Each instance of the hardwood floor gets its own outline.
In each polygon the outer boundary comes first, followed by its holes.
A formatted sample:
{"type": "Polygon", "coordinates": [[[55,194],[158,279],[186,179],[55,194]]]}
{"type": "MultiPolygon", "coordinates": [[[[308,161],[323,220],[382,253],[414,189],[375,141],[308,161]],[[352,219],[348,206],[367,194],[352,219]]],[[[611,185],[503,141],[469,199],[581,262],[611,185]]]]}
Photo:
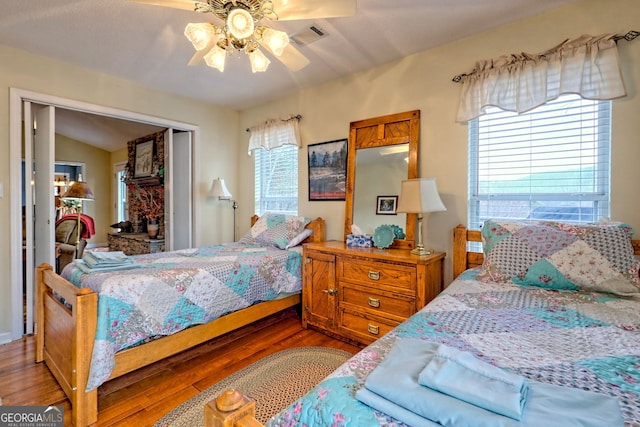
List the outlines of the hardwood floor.
{"type": "MultiPolygon", "coordinates": [[[[100,387],[98,401],[99,405],[98,426],[152,426],[156,421],[173,408],[236,371],[270,354],[289,348],[307,346],[321,346],[342,349],[354,354],[361,349],[312,330],[304,330],[295,309],[291,308],[216,339],[106,383],[100,387]]],[[[65,426],[70,425],[69,402],[46,366],[34,362],[35,343],[32,335],[0,346],[0,396],[3,405],[63,405],[65,410],[65,426]]]]}

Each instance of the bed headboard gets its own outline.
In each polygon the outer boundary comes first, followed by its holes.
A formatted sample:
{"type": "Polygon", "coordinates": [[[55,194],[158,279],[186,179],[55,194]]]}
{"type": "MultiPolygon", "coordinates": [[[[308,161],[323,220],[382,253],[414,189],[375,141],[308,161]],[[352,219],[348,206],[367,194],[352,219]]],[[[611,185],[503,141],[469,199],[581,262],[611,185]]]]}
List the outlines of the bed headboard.
{"type": "Polygon", "coordinates": [[[454,279],[465,270],[482,265],[484,258],[483,252],[469,252],[467,242],[482,242],[480,230],[468,230],[464,225],[460,224],[454,228],[453,259],[453,277],[454,279]]]}
{"type": "Polygon", "coordinates": [[[311,221],[305,228],[313,229],[313,234],[303,241],[302,243],[317,243],[325,241],[325,222],[323,218],[319,217],[311,221]]]}
{"type": "MultiPolygon", "coordinates": [[[[482,242],[481,233],[479,230],[468,230],[464,225],[460,224],[454,228],[453,259],[453,278],[455,278],[467,269],[481,266],[485,257],[482,252],[477,252],[469,251],[467,242],[482,242]]],[[[635,255],[640,255],[640,240],[632,240],[635,255]]]]}
{"type": "MultiPolygon", "coordinates": [[[[325,241],[325,236],[326,230],[325,225],[325,221],[322,217],[318,217],[311,221],[305,228],[313,230],[313,234],[303,241],[302,243],[317,243],[325,241]]],[[[258,214],[251,217],[251,227],[255,224],[259,218],[258,214]]]]}

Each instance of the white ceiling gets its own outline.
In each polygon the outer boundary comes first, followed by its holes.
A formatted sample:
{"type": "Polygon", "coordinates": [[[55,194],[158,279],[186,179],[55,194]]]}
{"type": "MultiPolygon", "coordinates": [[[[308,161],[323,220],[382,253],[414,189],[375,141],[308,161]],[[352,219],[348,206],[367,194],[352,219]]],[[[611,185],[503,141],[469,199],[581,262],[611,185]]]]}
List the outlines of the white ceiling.
{"type": "MultiPolygon", "coordinates": [[[[252,74],[247,56],[237,52],[228,60],[224,73],[205,66],[186,66],[195,51],[183,34],[186,23],[214,21],[212,16],[195,12],[136,3],[126,0],[0,0],[0,43],[83,67],[89,68],[181,95],[238,110],[242,110],[265,103],[305,87],[309,87],[382,64],[553,8],[576,0],[358,0],[358,10],[355,16],[343,18],[270,22],[273,27],[293,34],[313,24],[320,26],[330,36],[298,49],[311,60],[309,65],[294,74],[272,56],[270,68],[264,73],[252,74]]],[[[74,113],[68,118],[73,123],[74,113]]]]}
{"type": "Polygon", "coordinates": [[[116,151],[125,148],[127,141],[131,141],[158,131],[163,128],[152,125],[103,116],[71,110],[56,108],[55,120],[56,132],[69,138],[89,144],[110,152],[116,151]]]}

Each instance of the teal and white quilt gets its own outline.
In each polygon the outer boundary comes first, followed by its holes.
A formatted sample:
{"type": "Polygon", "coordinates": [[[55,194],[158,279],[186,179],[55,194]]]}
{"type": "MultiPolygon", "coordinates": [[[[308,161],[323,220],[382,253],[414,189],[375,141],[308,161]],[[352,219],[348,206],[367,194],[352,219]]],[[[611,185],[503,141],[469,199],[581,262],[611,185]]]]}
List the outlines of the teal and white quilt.
{"type": "MultiPolygon", "coordinates": [[[[402,426],[401,422],[358,401],[354,395],[363,387],[369,375],[384,359],[397,342],[409,339],[445,345],[471,354],[477,359],[536,382],[599,393],[617,399],[620,415],[612,414],[611,419],[622,417],[627,426],[640,426],[640,294],[630,297],[581,290],[568,291],[519,286],[513,283],[484,282],[476,280],[478,270],[469,270],[462,275],[432,302],[380,339],[356,354],[307,394],[271,420],[267,426],[402,426]]],[[[463,414],[455,414],[460,422],[454,425],[482,426],[482,419],[463,414]]],[[[548,425],[577,425],[564,422],[566,413],[559,413],[548,425]]]]}
{"type": "Polygon", "coordinates": [[[301,291],[301,249],[282,250],[271,246],[257,246],[237,243],[134,256],[135,268],[114,271],[86,273],[73,263],[64,269],[62,276],[78,287],[89,288],[98,294],[98,310],[97,329],[87,390],[93,390],[108,379],[115,366],[115,353],[121,350],[144,342],[159,336],[169,335],[194,325],[206,323],[223,315],[252,305],[259,302],[277,298],[281,294],[301,291]]]}

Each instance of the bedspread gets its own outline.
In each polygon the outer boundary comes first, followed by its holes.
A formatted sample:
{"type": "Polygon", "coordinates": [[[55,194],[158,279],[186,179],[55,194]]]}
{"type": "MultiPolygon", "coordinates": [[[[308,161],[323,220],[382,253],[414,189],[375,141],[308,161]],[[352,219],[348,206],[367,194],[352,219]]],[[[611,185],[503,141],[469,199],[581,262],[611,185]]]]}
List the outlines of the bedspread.
{"type": "Polygon", "coordinates": [[[92,390],[108,379],[115,366],[115,353],[121,350],[163,335],[169,335],[194,325],[208,322],[230,312],[245,308],[258,302],[277,298],[279,294],[297,292],[301,290],[301,253],[300,249],[282,250],[272,247],[261,247],[236,243],[143,255],[132,256],[140,268],[87,274],[71,263],[62,271],[62,276],[78,287],[89,288],[98,294],[98,310],[97,329],[87,390],[92,390]]]}
{"type": "Polygon", "coordinates": [[[307,394],[268,422],[269,427],[302,425],[325,426],[394,426],[403,424],[355,400],[355,392],[362,387],[367,376],[379,363],[398,339],[414,338],[447,345],[472,354],[479,359],[535,381],[603,393],[617,398],[623,418],[627,426],[640,426],[640,298],[626,298],[601,293],[578,291],[558,291],[507,284],[486,283],[475,280],[477,272],[469,269],[431,303],[380,339],[356,354],[307,394]]]}

